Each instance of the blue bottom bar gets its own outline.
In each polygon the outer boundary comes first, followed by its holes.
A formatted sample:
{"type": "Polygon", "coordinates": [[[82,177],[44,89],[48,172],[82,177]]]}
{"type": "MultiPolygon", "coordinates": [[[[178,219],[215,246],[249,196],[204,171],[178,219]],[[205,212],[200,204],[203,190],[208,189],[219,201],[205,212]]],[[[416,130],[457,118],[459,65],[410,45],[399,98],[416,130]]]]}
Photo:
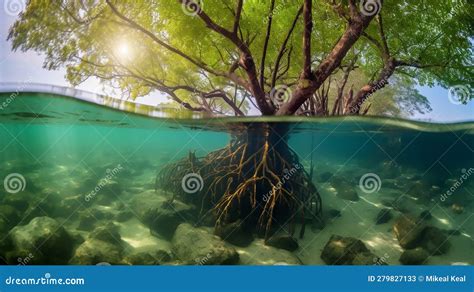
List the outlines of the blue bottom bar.
{"type": "Polygon", "coordinates": [[[245,267],[241,266],[225,267],[205,267],[135,266],[131,267],[121,266],[1,266],[0,271],[0,291],[73,291],[263,291],[418,291],[473,291],[473,266],[346,266],[342,267],[328,266],[305,266],[245,267]]]}

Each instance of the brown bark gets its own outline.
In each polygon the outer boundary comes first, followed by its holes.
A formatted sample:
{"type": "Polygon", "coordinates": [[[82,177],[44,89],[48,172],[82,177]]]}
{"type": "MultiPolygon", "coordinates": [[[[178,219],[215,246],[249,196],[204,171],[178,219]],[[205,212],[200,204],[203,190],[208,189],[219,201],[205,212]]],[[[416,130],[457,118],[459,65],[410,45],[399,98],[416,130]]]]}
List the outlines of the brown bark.
{"type": "MultiPolygon", "coordinates": [[[[273,107],[267,102],[266,95],[263,89],[260,85],[254,60],[250,50],[246,43],[239,38],[236,32],[230,31],[221,26],[216,23],[202,10],[197,11],[197,14],[206,25],[210,29],[224,37],[236,45],[240,52],[240,58],[239,63],[246,73],[248,80],[249,88],[255,99],[259,108],[263,115],[273,115],[275,111],[273,107]]],[[[186,5],[192,2],[192,0],[178,0],[179,3],[186,5]]]]}
{"type": "Polygon", "coordinates": [[[268,18],[267,28],[266,33],[264,45],[261,62],[260,71],[260,85],[263,89],[264,88],[265,74],[265,63],[267,52],[269,42],[270,38],[272,25],[273,17],[273,13],[275,4],[275,0],[272,0],[271,3],[268,18]]]}
{"type": "Polygon", "coordinates": [[[324,82],[341,63],[343,59],[350,49],[360,37],[374,16],[365,16],[358,13],[354,7],[356,5],[354,1],[351,1],[351,19],[346,30],[327,57],[321,62],[314,74],[313,80],[305,80],[302,82],[294,93],[291,99],[278,110],[277,115],[290,115],[296,112],[300,106],[317,91],[324,82]]]}
{"type": "Polygon", "coordinates": [[[245,115],[235,103],[231,100],[229,98],[225,92],[221,90],[216,90],[213,92],[211,92],[207,94],[201,94],[201,95],[204,99],[213,98],[221,98],[234,110],[235,114],[241,116],[245,116],[245,115]]]}
{"type": "Polygon", "coordinates": [[[347,104],[344,110],[344,114],[354,115],[358,115],[363,104],[369,97],[377,91],[383,88],[388,84],[388,80],[393,74],[398,64],[391,58],[386,63],[383,69],[376,80],[369,83],[362,87],[357,93],[353,99],[352,103],[347,104]]]}
{"type": "Polygon", "coordinates": [[[311,36],[313,27],[312,16],[312,0],[305,0],[304,5],[303,11],[304,23],[303,46],[303,55],[304,57],[303,70],[302,74],[300,78],[304,80],[312,78],[311,63],[311,36]]]}
{"type": "MultiPolygon", "coordinates": [[[[278,78],[278,72],[280,67],[280,63],[283,56],[287,50],[286,48],[289,40],[296,26],[298,20],[301,15],[303,10],[303,6],[301,6],[297,13],[290,29],[286,36],[286,37],[280,49],[277,57],[275,63],[275,67],[273,72],[272,77],[271,87],[274,88],[276,84],[276,82],[278,78]]],[[[291,52],[289,52],[289,57],[291,54],[291,52]]]]}

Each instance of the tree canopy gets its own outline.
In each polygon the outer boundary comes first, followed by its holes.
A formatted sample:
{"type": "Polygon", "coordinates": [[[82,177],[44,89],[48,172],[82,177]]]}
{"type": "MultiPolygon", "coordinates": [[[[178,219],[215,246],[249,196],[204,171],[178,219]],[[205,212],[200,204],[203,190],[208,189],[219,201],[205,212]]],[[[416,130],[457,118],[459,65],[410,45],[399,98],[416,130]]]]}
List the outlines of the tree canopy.
{"type": "Polygon", "coordinates": [[[441,0],[435,1],[413,0],[386,1],[380,0],[163,0],[57,0],[29,0],[25,10],[11,28],[9,37],[15,50],[33,50],[46,54],[44,65],[47,69],[67,68],[67,79],[75,86],[93,76],[119,88],[133,99],[157,90],[187,109],[215,113],[245,115],[252,104],[264,115],[285,115],[296,114],[317,115],[379,113],[392,110],[389,105],[407,106],[411,110],[429,110],[427,102],[414,88],[415,84],[446,87],[463,86],[468,88],[468,94],[461,94],[460,99],[464,102],[472,98],[470,84],[473,79],[473,5],[461,0],[441,0]],[[387,97],[386,109],[374,100],[387,97]]]}

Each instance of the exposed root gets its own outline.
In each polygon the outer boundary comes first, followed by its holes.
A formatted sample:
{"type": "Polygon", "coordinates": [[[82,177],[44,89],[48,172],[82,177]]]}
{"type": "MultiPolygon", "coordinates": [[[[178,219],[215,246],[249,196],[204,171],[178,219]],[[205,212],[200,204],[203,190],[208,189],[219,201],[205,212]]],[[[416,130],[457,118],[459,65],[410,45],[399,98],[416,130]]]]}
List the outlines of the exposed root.
{"type": "Polygon", "coordinates": [[[321,199],[308,174],[298,160],[297,156],[280,136],[272,133],[273,128],[268,126],[262,129],[261,125],[257,128],[249,128],[236,134],[227,147],[212,152],[201,158],[196,157],[194,153],[190,153],[187,158],[168,165],[161,170],[157,177],[157,186],[169,191],[186,200],[201,204],[201,212],[213,211],[216,216],[216,225],[234,221],[239,219],[262,228],[267,238],[270,234],[273,224],[284,225],[289,222],[295,222],[297,214],[301,214],[304,221],[304,212],[311,211],[315,217],[321,213],[321,199]],[[197,194],[190,195],[185,193],[181,185],[182,178],[188,173],[195,173],[201,176],[204,184],[203,189],[197,194]]]}

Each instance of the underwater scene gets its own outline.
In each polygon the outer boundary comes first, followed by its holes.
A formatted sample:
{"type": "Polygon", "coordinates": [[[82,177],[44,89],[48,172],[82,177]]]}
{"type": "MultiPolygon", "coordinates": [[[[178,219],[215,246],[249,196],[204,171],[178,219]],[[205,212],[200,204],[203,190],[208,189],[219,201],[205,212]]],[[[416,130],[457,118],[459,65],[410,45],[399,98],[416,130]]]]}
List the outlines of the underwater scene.
{"type": "MultiPolygon", "coordinates": [[[[296,117],[205,119],[166,117],[149,117],[52,94],[17,93],[16,100],[0,113],[0,263],[11,265],[41,264],[60,265],[403,265],[474,265],[474,123],[448,124],[433,124],[381,118],[349,117],[318,119],[296,117]]],[[[0,104],[8,102],[12,93],[0,94],[0,104]]]]}

